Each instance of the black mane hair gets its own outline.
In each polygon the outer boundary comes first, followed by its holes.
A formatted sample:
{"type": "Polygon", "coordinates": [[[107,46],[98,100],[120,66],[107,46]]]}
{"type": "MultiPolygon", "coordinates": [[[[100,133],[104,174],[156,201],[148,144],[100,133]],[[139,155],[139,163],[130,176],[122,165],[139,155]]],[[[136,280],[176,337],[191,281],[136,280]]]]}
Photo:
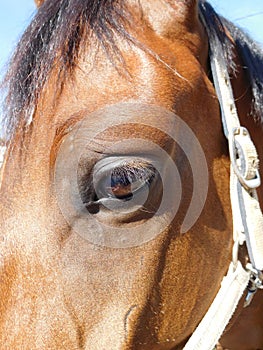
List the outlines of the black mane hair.
{"type": "MultiPolygon", "coordinates": [[[[126,9],[124,0],[46,0],[37,12],[21,39],[10,63],[2,88],[5,93],[5,100],[3,105],[5,134],[9,139],[18,127],[24,128],[32,116],[42,91],[49,78],[55,66],[58,72],[58,91],[62,87],[64,79],[73,72],[77,63],[81,46],[90,44],[92,38],[96,38],[96,42],[102,46],[110,60],[121,60],[121,55],[114,39],[116,34],[135,44],[139,44],[129,34],[127,29],[128,22],[133,23],[126,9]]],[[[210,4],[203,0],[199,1],[199,10],[206,19],[209,30],[208,36],[210,41],[217,37],[219,38],[227,59],[227,63],[231,61],[233,45],[227,37],[225,27],[231,33],[238,51],[246,68],[253,95],[253,107],[258,115],[263,116],[263,55],[260,49],[244,32],[222,17],[218,16],[210,4]]],[[[234,66],[230,62],[229,71],[233,71],[234,66]]]]}
{"type": "Polygon", "coordinates": [[[57,91],[61,90],[65,78],[73,72],[78,60],[81,45],[87,45],[95,37],[111,61],[123,60],[113,37],[117,34],[128,40],[133,41],[125,27],[129,21],[129,14],[124,8],[125,1],[113,0],[45,0],[36,13],[32,21],[21,38],[9,65],[9,68],[2,84],[2,88],[6,93],[4,104],[4,124],[6,137],[10,138],[18,126],[23,127],[31,119],[44,86],[48,81],[51,72],[56,68],[58,73],[57,82],[57,91]]]}
{"type": "Polygon", "coordinates": [[[234,44],[247,75],[253,97],[251,113],[256,121],[263,123],[263,51],[258,44],[249,37],[243,30],[215,12],[212,6],[207,1],[199,1],[199,10],[205,20],[208,31],[209,42],[215,41],[219,41],[222,46],[229,73],[235,75],[236,69],[233,58],[234,44]],[[226,34],[227,30],[235,43],[229,40],[229,35],[226,34]]]}

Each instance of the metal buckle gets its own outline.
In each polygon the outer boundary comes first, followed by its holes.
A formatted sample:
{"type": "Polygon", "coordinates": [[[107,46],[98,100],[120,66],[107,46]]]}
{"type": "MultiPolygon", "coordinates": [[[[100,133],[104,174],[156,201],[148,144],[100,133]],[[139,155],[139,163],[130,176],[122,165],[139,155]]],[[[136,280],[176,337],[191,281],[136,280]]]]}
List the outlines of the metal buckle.
{"type": "Polygon", "coordinates": [[[243,127],[237,127],[232,129],[232,133],[233,134],[229,133],[229,147],[230,157],[233,169],[239,180],[242,185],[247,189],[254,189],[260,186],[261,182],[259,173],[258,169],[258,165],[259,161],[256,149],[250,137],[249,133],[247,129],[243,127]],[[245,174],[250,174],[253,173],[253,178],[247,178],[245,174]]]}
{"type": "Polygon", "coordinates": [[[251,263],[248,263],[246,266],[247,270],[251,273],[249,283],[247,289],[248,290],[246,298],[244,304],[244,308],[249,306],[250,305],[252,301],[254,296],[258,289],[263,289],[263,272],[258,270],[253,267],[251,263]]]}
{"type": "Polygon", "coordinates": [[[251,263],[248,263],[246,266],[247,270],[251,272],[251,276],[250,280],[253,285],[258,289],[263,289],[263,272],[258,270],[253,267],[251,263]]]}

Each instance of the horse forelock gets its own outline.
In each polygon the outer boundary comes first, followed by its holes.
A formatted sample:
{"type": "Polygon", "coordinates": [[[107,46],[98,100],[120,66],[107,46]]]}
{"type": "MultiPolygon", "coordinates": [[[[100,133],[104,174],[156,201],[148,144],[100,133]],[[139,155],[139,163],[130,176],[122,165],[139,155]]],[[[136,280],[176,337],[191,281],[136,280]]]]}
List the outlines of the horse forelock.
{"type": "Polygon", "coordinates": [[[32,118],[40,96],[52,72],[56,69],[57,79],[56,91],[60,91],[67,74],[71,74],[76,66],[78,60],[81,44],[87,45],[95,39],[103,48],[106,54],[114,65],[114,60],[121,60],[121,56],[114,38],[113,31],[130,40],[129,32],[124,28],[124,17],[127,24],[129,17],[128,12],[124,10],[124,2],[116,0],[90,1],[75,0],[57,1],[47,0],[38,11],[22,37],[12,58],[2,85],[5,92],[4,111],[4,118],[5,134],[9,137],[13,135],[17,127],[23,128],[32,118]]]}
{"type": "MultiPolygon", "coordinates": [[[[117,66],[116,62],[125,65],[116,40],[116,34],[143,49],[148,50],[133,38],[129,32],[128,25],[132,23],[132,17],[126,7],[126,1],[113,0],[91,1],[76,0],[56,1],[46,0],[40,8],[19,42],[2,85],[5,96],[3,122],[4,120],[4,133],[7,139],[11,139],[17,129],[21,130],[21,137],[26,126],[31,122],[41,94],[52,72],[56,69],[57,81],[55,90],[59,93],[63,86],[63,82],[73,73],[78,61],[79,54],[83,46],[90,45],[90,50],[95,49],[94,40],[102,47],[106,55],[113,65],[117,66]]],[[[222,43],[229,70],[232,74],[235,70],[233,63],[233,42],[229,40],[226,30],[230,33],[246,68],[253,95],[253,103],[252,110],[258,117],[254,118],[263,121],[263,103],[263,53],[258,47],[244,32],[228,21],[216,14],[211,5],[205,1],[199,0],[199,9],[205,18],[210,29],[208,36],[210,41],[217,37],[222,43]]]]}

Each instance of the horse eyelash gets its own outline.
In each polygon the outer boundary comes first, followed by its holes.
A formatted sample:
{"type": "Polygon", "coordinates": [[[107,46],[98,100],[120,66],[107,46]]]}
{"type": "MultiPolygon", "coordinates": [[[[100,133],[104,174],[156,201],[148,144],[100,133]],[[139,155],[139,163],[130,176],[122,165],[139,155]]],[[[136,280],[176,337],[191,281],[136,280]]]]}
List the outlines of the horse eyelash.
{"type": "Polygon", "coordinates": [[[109,175],[113,176],[114,175],[119,177],[123,181],[127,180],[127,175],[137,180],[149,180],[149,181],[154,177],[156,172],[154,167],[150,164],[139,164],[137,163],[133,165],[132,163],[127,163],[129,164],[124,164],[115,168],[111,171],[109,175]]]}

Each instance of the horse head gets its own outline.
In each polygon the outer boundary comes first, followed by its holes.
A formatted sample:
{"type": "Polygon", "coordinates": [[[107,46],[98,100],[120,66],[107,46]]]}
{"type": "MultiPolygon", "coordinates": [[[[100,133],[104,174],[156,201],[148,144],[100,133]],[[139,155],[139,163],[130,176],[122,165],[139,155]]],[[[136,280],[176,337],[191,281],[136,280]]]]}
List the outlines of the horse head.
{"type": "MultiPolygon", "coordinates": [[[[206,2],[190,1],[147,0],[61,1],[35,1],[39,7],[34,19],[22,37],[7,73],[6,122],[8,149],[3,169],[1,192],[1,255],[0,342],[3,349],[118,349],[155,350],[182,349],[215,298],[231,261],[233,244],[231,207],[229,195],[230,164],[228,146],[222,130],[220,108],[210,67],[209,48],[212,37],[217,36],[229,61],[228,67],[241,123],[248,129],[262,159],[260,112],[262,72],[254,89],[249,88],[262,67],[258,50],[227,21],[219,18],[206,2]],[[243,53],[245,45],[255,72],[243,66],[248,64],[243,53]],[[202,19],[209,12],[211,16],[206,28],[202,19]],[[257,123],[249,115],[254,107],[257,123]]],[[[257,292],[252,308],[238,309],[233,327],[222,336],[222,344],[232,349],[255,349],[263,346],[261,313],[263,305],[257,292]],[[239,333],[246,326],[252,327],[250,335],[239,333]]],[[[241,246],[238,259],[245,265],[248,258],[246,247],[241,246]]],[[[258,193],[262,204],[262,189],[258,193]]]]}

